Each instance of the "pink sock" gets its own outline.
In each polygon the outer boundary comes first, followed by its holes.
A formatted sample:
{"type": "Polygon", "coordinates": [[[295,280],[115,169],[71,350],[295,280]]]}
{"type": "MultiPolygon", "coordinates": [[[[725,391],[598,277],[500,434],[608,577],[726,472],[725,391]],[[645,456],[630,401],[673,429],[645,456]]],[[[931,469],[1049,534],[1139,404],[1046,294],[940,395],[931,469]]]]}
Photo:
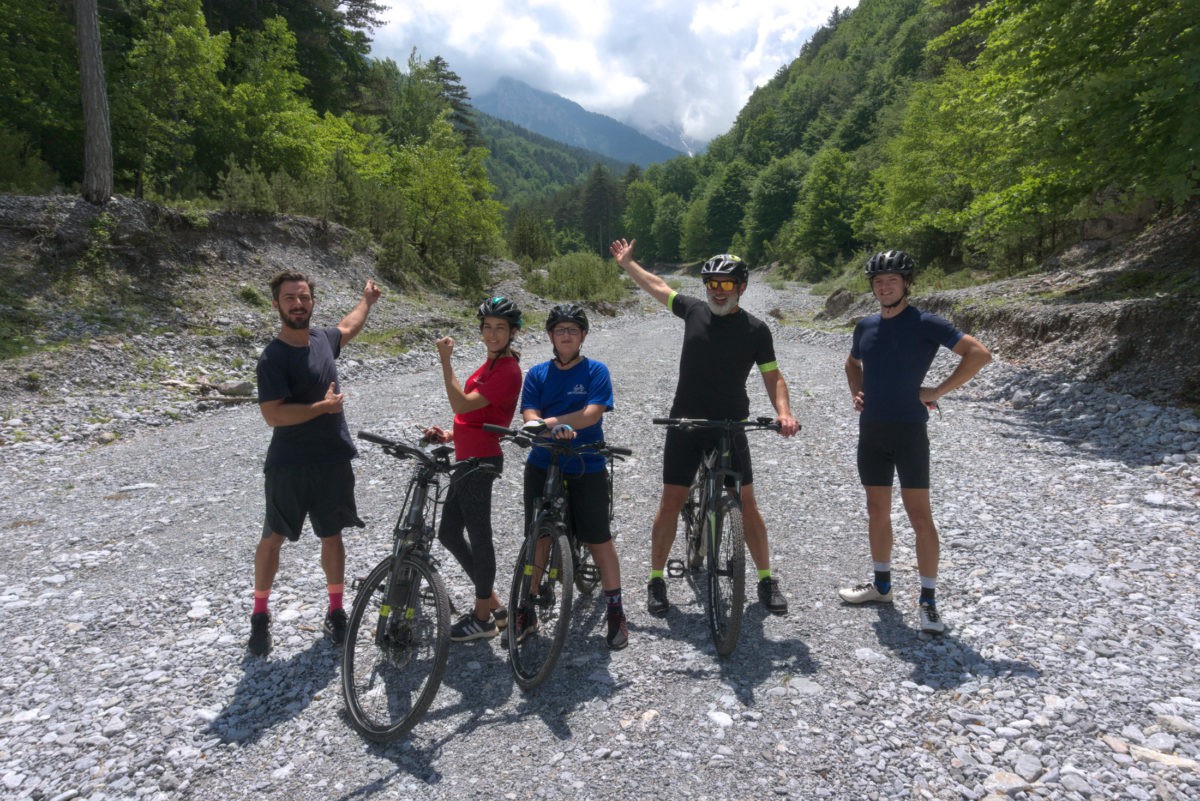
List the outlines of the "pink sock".
{"type": "Polygon", "coordinates": [[[263,613],[268,612],[268,599],[270,594],[270,590],[254,590],[254,601],[252,614],[263,613]]]}
{"type": "Polygon", "coordinates": [[[344,584],[339,584],[335,585],[327,585],[329,597],[329,610],[343,609],[343,604],[344,584]]]}

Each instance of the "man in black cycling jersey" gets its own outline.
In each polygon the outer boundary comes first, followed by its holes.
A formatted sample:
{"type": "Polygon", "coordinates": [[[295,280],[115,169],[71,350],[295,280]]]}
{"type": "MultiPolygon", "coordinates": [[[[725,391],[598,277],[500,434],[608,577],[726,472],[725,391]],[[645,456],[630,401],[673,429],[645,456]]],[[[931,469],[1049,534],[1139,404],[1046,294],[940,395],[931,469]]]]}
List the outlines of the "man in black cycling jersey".
{"type": "Polygon", "coordinates": [[[982,344],[937,315],[921,311],[908,303],[916,263],[906,252],[893,250],[876,254],[867,261],[866,274],[881,310],[857,323],[845,368],[854,409],[860,413],[857,465],[866,496],[870,550],[874,566],[874,579],[859,586],[840,588],[839,595],[845,603],[892,602],[890,560],[893,541],[891,518],[893,475],[899,475],[902,502],[916,537],[916,554],[921,586],[919,602],[920,629],[939,634],[945,627],[936,608],[935,595],[939,548],[930,502],[930,457],[926,426],[929,408],[936,408],[938,399],[971,379],[992,357],[982,344]],[[936,388],[921,385],[940,347],[947,347],[960,357],[959,365],[936,388]]]}
{"type": "MultiPolygon", "coordinates": [[[[685,328],[677,386],[670,416],[710,419],[743,420],[749,416],[749,400],[745,387],[751,368],[757,364],[784,437],[792,436],[800,429],[791,412],[788,388],[776,362],[772,336],[767,325],[738,306],[747,285],[749,269],[741,259],[724,253],[707,260],[700,273],[707,292],[704,301],[675,293],[662,278],[647,271],[632,258],[634,243],[622,239],[613,242],[609,249],[615,260],[640,287],[685,321],[685,328]]],[[[675,536],[680,513],[705,450],[713,445],[717,432],[691,432],[673,429],[667,432],[663,460],[663,491],[652,529],[650,580],[648,586],[648,612],[661,616],[669,611],[664,571],[675,536]]],[[[787,602],[770,570],[767,531],[754,495],[752,466],[746,434],[735,433],[734,464],[743,476],[742,499],[746,546],[758,570],[758,598],[765,608],[773,614],[787,614],[787,602]]]]}

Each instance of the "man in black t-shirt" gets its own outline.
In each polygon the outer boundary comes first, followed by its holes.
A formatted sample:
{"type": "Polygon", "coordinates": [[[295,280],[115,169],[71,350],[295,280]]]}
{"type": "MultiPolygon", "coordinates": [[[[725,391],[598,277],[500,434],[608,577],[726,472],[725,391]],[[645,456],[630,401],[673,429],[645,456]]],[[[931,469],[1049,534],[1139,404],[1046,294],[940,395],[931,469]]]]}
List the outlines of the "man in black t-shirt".
{"type": "Polygon", "coordinates": [[[262,352],[257,366],[258,398],[262,415],[273,431],[264,466],[266,514],[255,556],[254,598],[249,649],[254,655],[266,655],[271,649],[269,594],[279,565],[280,551],[284,540],[298,541],[306,516],[321,541],[321,562],[328,584],[329,605],[324,624],[325,633],[337,645],[345,638],[346,616],[342,607],[345,555],[341,532],[347,526],[363,527],[354,502],[354,476],[349,462],[356,454],[343,413],[345,394],[340,391],[335,361],[341,349],[361,331],[370,309],[382,293],[369,279],[359,302],[334,328],[309,329],[314,302],[314,282],[302,273],[282,272],[271,280],[272,303],[283,321],[278,335],[262,352]]]}
{"type": "MultiPolygon", "coordinates": [[[[725,254],[708,259],[700,273],[707,291],[704,301],[677,294],[659,277],[646,271],[632,257],[634,243],[616,240],[609,249],[615,260],[640,287],[685,321],[678,382],[670,416],[743,421],[750,414],[746,382],[752,367],[758,367],[784,437],[793,436],[800,428],[791,413],[788,388],[776,361],[771,333],[767,325],[739,307],[739,300],[747,285],[748,269],[738,257],[725,254]]],[[[663,459],[663,492],[652,528],[650,580],[648,586],[648,612],[662,616],[669,611],[664,573],[681,510],[705,449],[711,446],[715,433],[670,429],[667,434],[663,459]]],[[[773,614],[786,614],[788,605],[770,569],[766,526],[755,500],[750,453],[746,436],[743,432],[735,436],[734,463],[743,477],[742,496],[745,542],[759,573],[758,594],[761,603],[773,614]]]]}

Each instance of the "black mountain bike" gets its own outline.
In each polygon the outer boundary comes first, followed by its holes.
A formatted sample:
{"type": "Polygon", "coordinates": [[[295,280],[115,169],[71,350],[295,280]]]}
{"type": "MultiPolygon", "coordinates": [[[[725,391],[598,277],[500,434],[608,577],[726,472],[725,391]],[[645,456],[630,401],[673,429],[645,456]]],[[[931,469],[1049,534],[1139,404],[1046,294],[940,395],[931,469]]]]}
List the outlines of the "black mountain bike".
{"type": "MultiPolygon", "coordinates": [[[[430,551],[435,535],[436,508],[443,500],[442,477],[451,474],[453,447],[444,444],[424,449],[362,431],[357,437],[382,446],[385,453],[400,460],[413,459],[416,463],[401,511],[393,530],[393,550],[363,579],[353,581],[356,592],[344,645],[342,676],[343,697],[353,726],[367,739],[378,742],[391,742],[404,736],[423,716],[435,697],[445,670],[450,640],[451,603],[430,551]]],[[[494,469],[482,464],[475,469],[494,469]]]]}
{"type": "Polygon", "coordinates": [[[523,448],[538,447],[550,451],[551,459],[542,493],[535,503],[533,517],[515,565],[508,606],[509,626],[505,635],[514,677],[522,689],[534,689],[552,672],[562,650],[569,625],[574,588],[585,594],[592,593],[600,580],[598,568],[593,564],[590,549],[574,537],[564,480],[571,475],[571,461],[586,452],[598,453],[608,460],[611,517],[612,511],[612,471],[614,461],[633,453],[630,449],[599,443],[576,446],[570,441],[534,437],[521,429],[510,429],[486,424],[482,427],[523,448]],[[518,610],[523,602],[532,603],[538,618],[536,629],[517,632],[518,610]]]}
{"type": "Polygon", "coordinates": [[[779,430],[778,422],[766,417],[752,421],[736,421],[677,418],[654,418],[653,423],[687,431],[714,430],[719,432],[718,444],[705,453],[680,515],[684,524],[685,556],[683,560],[673,559],[668,564],[668,575],[679,578],[687,571],[698,571],[704,568],[707,593],[706,616],[717,654],[724,657],[732,653],[737,644],[745,601],[745,565],[746,559],[741,498],[742,475],[732,467],[733,434],[738,431],[761,430],[779,430]]]}

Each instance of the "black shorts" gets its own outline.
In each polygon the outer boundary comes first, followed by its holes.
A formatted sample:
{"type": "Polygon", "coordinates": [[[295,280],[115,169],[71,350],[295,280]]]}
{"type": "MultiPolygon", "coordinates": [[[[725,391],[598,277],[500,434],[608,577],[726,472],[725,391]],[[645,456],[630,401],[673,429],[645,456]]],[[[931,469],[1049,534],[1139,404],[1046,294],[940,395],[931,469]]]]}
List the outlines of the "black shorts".
{"type": "Polygon", "coordinates": [[[930,453],[926,423],[860,422],[859,438],[857,452],[857,465],[861,483],[865,486],[893,486],[893,475],[898,475],[901,488],[910,489],[928,489],[930,485],[930,453]]]}
{"type": "Polygon", "coordinates": [[[292,541],[298,541],[307,515],[316,535],[321,538],[338,535],[345,527],[365,527],[357,514],[354,493],[355,480],[350,460],[336,462],[280,466],[269,468],[265,473],[266,514],[261,537],[268,538],[273,531],[292,541]]]}
{"type": "MultiPolygon", "coordinates": [[[[690,486],[702,461],[705,452],[717,446],[721,432],[715,429],[686,431],[676,428],[668,428],[664,446],[662,475],[664,484],[690,486]]],[[[738,431],[733,434],[732,468],[741,473],[742,486],[753,484],[753,472],[748,439],[744,431],[738,431]]]]}
{"type": "MultiPolygon", "coordinates": [[[[609,512],[609,488],[607,470],[588,473],[565,476],[572,527],[578,541],[590,544],[601,544],[611,539],[609,512]]],[[[526,462],[524,476],[525,529],[528,530],[536,501],[542,496],[547,472],[526,462]]]]}

